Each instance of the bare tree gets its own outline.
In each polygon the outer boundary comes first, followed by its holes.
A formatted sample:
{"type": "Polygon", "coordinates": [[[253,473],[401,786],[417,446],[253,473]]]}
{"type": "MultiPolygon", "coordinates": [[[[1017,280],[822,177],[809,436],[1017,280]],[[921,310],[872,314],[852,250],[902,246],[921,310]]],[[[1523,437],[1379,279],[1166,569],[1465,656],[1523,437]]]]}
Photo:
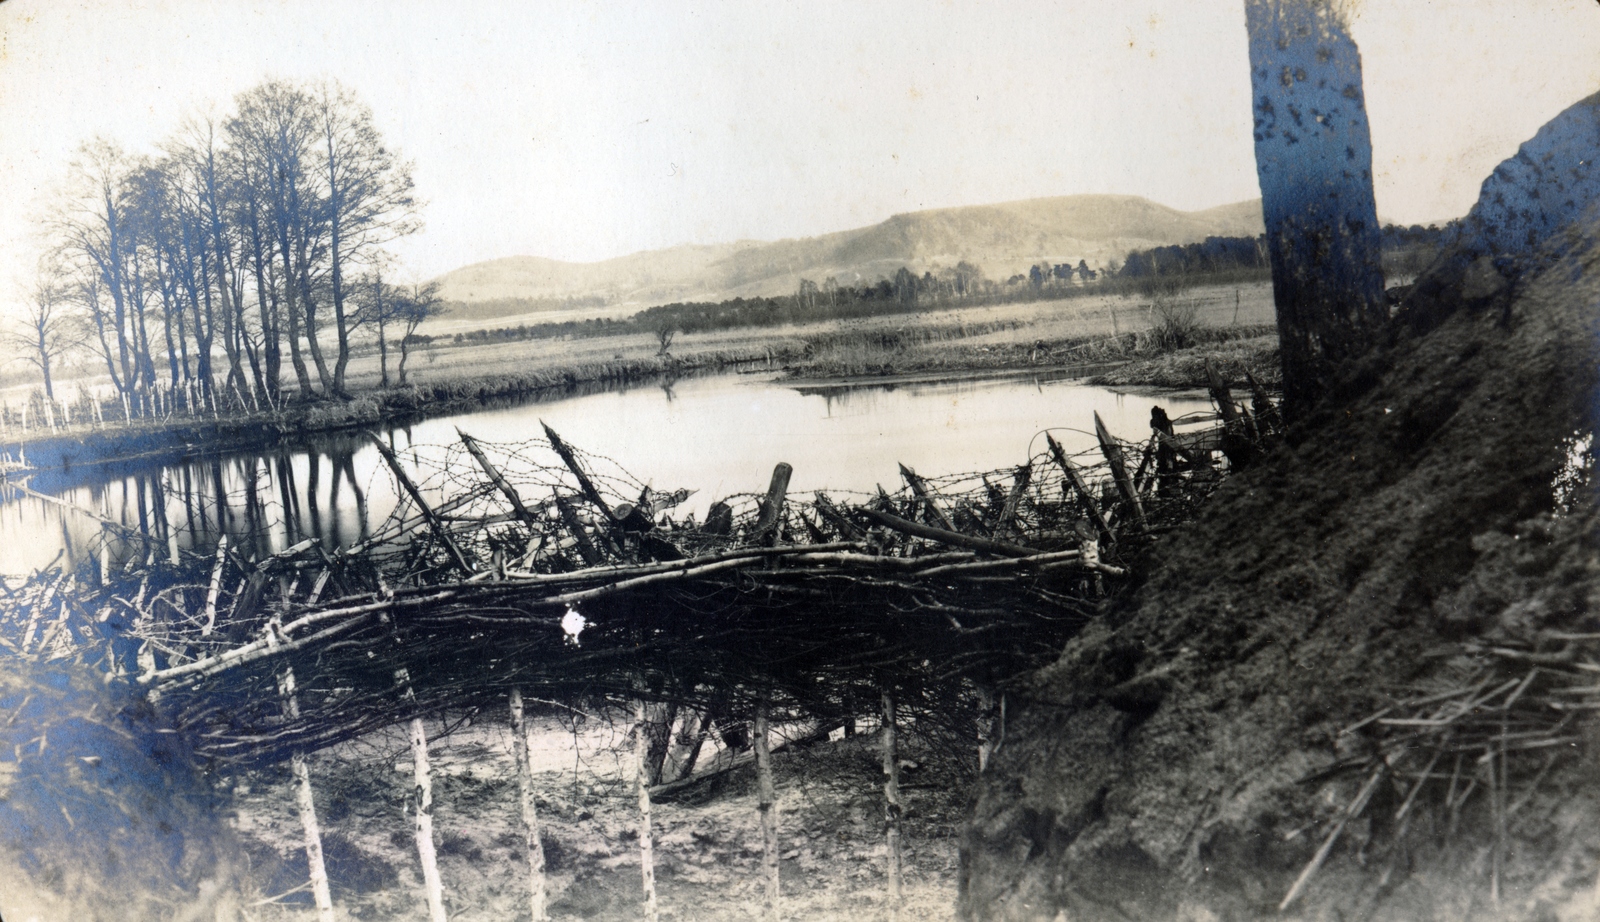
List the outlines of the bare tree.
{"type": "Polygon", "coordinates": [[[350,324],[346,306],[347,291],[345,277],[348,265],[368,256],[380,245],[418,229],[410,165],[386,148],[374,124],[372,111],[348,90],[334,82],[320,87],[315,101],[318,135],[318,168],[322,194],[326,197],[328,288],[334,314],[337,351],[332,381],[324,383],[334,395],[345,396],[344,382],[350,354],[350,324]]]}
{"type": "Polygon", "coordinates": [[[414,287],[396,302],[395,312],[404,330],[399,342],[400,354],[397,371],[398,383],[403,386],[407,382],[406,365],[416,332],[422,322],[442,312],[443,303],[439,296],[439,283],[433,282],[414,287]]]}
{"type": "Polygon", "coordinates": [[[45,396],[54,400],[53,372],[61,359],[82,340],[77,319],[71,312],[71,302],[56,268],[44,269],[26,301],[16,329],[8,332],[6,338],[41,375],[45,396]]]}

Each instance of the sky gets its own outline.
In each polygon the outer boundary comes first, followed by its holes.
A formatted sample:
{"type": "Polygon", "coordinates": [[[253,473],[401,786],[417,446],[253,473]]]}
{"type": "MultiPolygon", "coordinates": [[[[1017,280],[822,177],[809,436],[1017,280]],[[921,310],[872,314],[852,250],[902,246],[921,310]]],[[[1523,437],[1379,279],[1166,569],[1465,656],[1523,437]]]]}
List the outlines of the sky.
{"type": "MultiPolygon", "coordinates": [[[[235,95],[268,78],[339,80],[368,102],[387,141],[411,161],[427,227],[393,247],[404,275],[421,280],[473,262],[516,254],[588,261],[677,244],[806,236],[876,223],[898,212],[1078,193],[1133,193],[1187,211],[1256,197],[1243,0],[1084,0],[808,2],[348,2],[344,0],[5,0],[0,3],[0,313],[22,296],[38,254],[38,224],[78,145],[99,134],[148,153],[190,113],[226,114],[235,95]]],[[[1407,224],[1464,214],[1489,170],[1561,109],[1600,89],[1600,2],[1588,0],[1357,0],[1352,28],[1362,52],[1380,216],[1407,224]]]]}

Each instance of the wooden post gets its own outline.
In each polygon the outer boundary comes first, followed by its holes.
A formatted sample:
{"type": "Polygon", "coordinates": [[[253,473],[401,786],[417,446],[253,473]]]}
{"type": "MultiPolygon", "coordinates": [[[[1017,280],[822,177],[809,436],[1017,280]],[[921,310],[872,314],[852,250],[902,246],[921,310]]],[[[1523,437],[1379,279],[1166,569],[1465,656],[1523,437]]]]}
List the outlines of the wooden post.
{"type": "Polygon", "coordinates": [[[838,533],[843,540],[852,541],[860,540],[863,536],[859,530],[840,512],[828,496],[821,492],[816,492],[815,497],[816,508],[819,513],[838,533]]]}
{"type": "Polygon", "coordinates": [[[1240,422],[1240,416],[1229,389],[1209,359],[1205,359],[1204,368],[1207,378],[1208,390],[1213,401],[1217,405],[1225,427],[1236,427],[1240,422]]]}
{"type": "Polygon", "coordinates": [[[998,517],[990,530],[995,537],[1003,537],[1010,529],[1021,500],[1031,482],[1031,461],[1016,470],[1012,487],[1007,495],[998,517]]]}
{"type": "Polygon", "coordinates": [[[590,540],[572,505],[557,490],[554,494],[554,500],[564,525],[576,541],[580,553],[586,564],[593,565],[602,562],[602,556],[590,540]]]}
{"type": "Polygon", "coordinates": [[[530,917],[533,922],[547,922],[545,864],[535,803],[531,770],[532,740],[525,722],[524,705],[520,688],[512,688],[510,692],[510,711],[520,799],[520,815],[524,833],[525,857],[528,866],[530,897],[530,917]]]}
{"type": "Polygon", "coordinates": [[[474,571],[440,519],[405,472],[398,459],[377,433],[369,432],[368,436],[390,468],[402,488],[417,505],[436,536],[445,547],[455,565],[466,575],[471,575],[474,571]]]}
{"type": "Polygon", "coordinates": [[[653,858],[653,846],[648,769],[648,733],[645,701],[641,698],[635,702],[635,774],[638,793],[639,821],[638,833],[643,893],[643,911],[645,922],[657,922],[658,915],[653,858]]]}
{"type": "Polygon", "coordinates": [[[926,486],[925,481],[911,469],[902,463],[899,467],[900,472],[917,497],[923,500],[930,515],[934,517],[938,525],[949,531],[957,531],[949,516],[942,509],[926,486]]]}
{"type": "Polygon", "coordinates": [[[227,537],[224,533],[219,539],[215,561],[206,600],[206,619],[201,632],[202,637],[209,636],[213,631],[215,626],[216,610],[221,584],[221,579],[226,559],[227,543],[227,537]]]}
{"type": "Polygon", "coordinates": [[[762,544],[769,546],[776,544],[779,535],[782,511],[788,486],[792,473],[792,466],[785,462],[779,462],[774,468],[768,491],[762,501],[757,521],[752,538],[762,544]]]}
{"type": "Polygon", "coordinates": [[[886,687],[882,693],[882,727],[887,856],[888,916],[890,922],[897,922],[902,896],[901,846],[900,842],[902,805],[899,788],[899,768],[896,735],[896,707],[893,692],[886,687]]]}
{"type": "Polygon", "coordinates": [[[1096,526],[1109,542],[1115,542],[1115,537],[1097,501],[1085,482],[1076,467],[1066,455],[1059,443],[1047,432],[1047,443],[1057,463],[1061,467],[1075,491],[1083,502],[1096,526]]]}
{"type": "MultiPolygon", "coordinates": [[[[425,729],[421,716],[415,716],[410,719],[409,734],[413,757],[415,786],[414,801],[414,837],[422,869],[428,907],[431,922],[447,922],[442,896],[442,883],[438,868],[433,835],[431,774],[425,729]]],[[[414,704],[415,698],[407,669],[401,668],[395,672],[396,681],[403,686],[403,699],[414,704]]]]}
{"type": "Polygon", "coordinates": [[[1128,502],[1133,510],[1135,518],[1141,528],[1146,526],[1145,515],[1139,495],[1132,482],[1121,447],[1113,440],[1097,411],[1094,416],[1097,439],[1111,469],[1114,481],[1124,501],[1128,502]]]}
{"type": "MultiPolygon", "coordinates": [[[[319,821],[316,813],[308,766],[304,752],[297,748],[291,754],[291,768],[296,781],[296,803],[302,825],[304,846],[306,852],[313,895],[320,922],[333,922],[334,918],[329,881],[326,870],[319,821]]],[[[300,715],[296,690],[295,677],[292,667],[285,666],[278,674],[278,690],[286,714],[291,721],[298,720],[300,715]]],[[[275,619],[267,626],[265,638],[269,649],[277,649],[279,622],[275,619]]]]}
{"type": "Polygon", "coordinates": [[[758,709],[755,721],[753,745],[757,772],[758,804],[763,843],[763,862],[765,882],[765,895],[763,907],[763,917],[774,922],[779,918],[780,870],[774,783],[770,752],[768,707],[764,704],[758,709]]]}
{"type": "Polygon", "coordinates": [[[525,505],[516,489],[499,471],[488,458],[474,438],[457,428],[457,432],[465,446],[493,483],[507,499],[518,517],[531,527],[537,527],[537,518],[525,505]]]}
{"type": "Polygon", "coordinates": [[[602,512],[609,523],[614,519],[611,509],[587,475],[569,446],[564,443],[557,433],[541,420],[541,424],[553,448],[576,478],[584,496],[602,512]]]}

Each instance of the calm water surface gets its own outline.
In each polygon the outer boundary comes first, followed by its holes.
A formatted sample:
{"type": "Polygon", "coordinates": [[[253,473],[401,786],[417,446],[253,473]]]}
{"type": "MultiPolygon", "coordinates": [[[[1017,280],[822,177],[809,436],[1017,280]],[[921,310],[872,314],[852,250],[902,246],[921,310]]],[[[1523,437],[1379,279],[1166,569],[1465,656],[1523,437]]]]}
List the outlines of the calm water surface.
{"type": "MultiPolygon", "coordinates": [[[[1210,410],[1209,401],[1191,396],[1138,397],[1070,381],[999,380],[881,386],[800,388],[732,374],[546,401],[429,420],[383,432],[421,481],[440,480],[441,447],[457,442],[457,427],[486,443],[517,443],[542,437],[541,419],[603,467],[612,462],[659,491],[686,488],[698,491],[682,509],[702,517],[709,503],[730,494],[764,491],[775,463],[785,460],[795,468],[790,491],[868,492],[880,484],[892,492],[900,485],[897,461],[929,476],[1016,466],[1043,449],[1046,429],[1071,452],[1093,450],[1092,414],[1098,411],[1114,435],[1131,440],[1147,439],[1150,407],[1159,403],[1172,417],[1210,410]]],[[[71,483],[49,476],[35,477],[34,487],[132,528],[163,536],[160,548],[213,545],[221,533],[257,554],[278,551],[305,536],[317,536],[328,547],[352,544],[379,527],[397,503],[393,482],[375,447],[359,436],[341,435],[290,446],[168,464],[127,464],[74,471],[71,483]]],[[[106,529],[100,522],[57,505],[12,493],[0,503],[0,573],[21,573],[48,565],[60,555],[79,560],[96,554],[106,529]]],[[[114,542],[113,557],[125,558],[133,546],[114,542]]],[[[471,464],[457,452],[453,462],[471,464]]]]}

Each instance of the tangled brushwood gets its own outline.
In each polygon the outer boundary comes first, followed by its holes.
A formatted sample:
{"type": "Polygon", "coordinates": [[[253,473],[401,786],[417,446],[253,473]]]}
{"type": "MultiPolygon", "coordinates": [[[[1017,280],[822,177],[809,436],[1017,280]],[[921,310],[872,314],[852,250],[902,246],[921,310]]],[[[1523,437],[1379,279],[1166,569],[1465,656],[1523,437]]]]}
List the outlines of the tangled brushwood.
{"type": "Polygon", "coordinates": [[[164,520],[122,535],[120,563],[50,569],[8,588],[0,605],[0,646],[13,657],[84,664],[152,706],[204,758],[248,766],[284,759],[419,716],[473,710],[521,689],[534,698],[568,701],[663,702],[742,719],[764,706],[775,720],[835,721],[874,711],[881,691],[892,689],[907,711],[970,739],[980,697],[1023,668],[1043,662],[1125,582],[1128,563],[1152,537],[1191,515],[1230,466],[1246,462],[1279,427],[1270,399],[1257,390],[1252,413],[1219,383],[1220,427],[1159,417],[1146,444],[1120,444],[1098,422],[1100,457],[1073,459],[1055,442],[1016,469],[928,479],[904,468],[902,488],[869,496],[788,497],[789,465],[779,464],[767,493],[729,497],[710,506],[703,521],[673,514],[689,493],[654,491],[604,457],[583,453],[547,429],[547,438],[513,445],[485,444],[465,434],[455,445],[396,449],[374,438],[404,502],[362,542],[330,550],[288,528],[291,545],[276,552],[221,541],[215,549],[180,550],[164,520]]]}

